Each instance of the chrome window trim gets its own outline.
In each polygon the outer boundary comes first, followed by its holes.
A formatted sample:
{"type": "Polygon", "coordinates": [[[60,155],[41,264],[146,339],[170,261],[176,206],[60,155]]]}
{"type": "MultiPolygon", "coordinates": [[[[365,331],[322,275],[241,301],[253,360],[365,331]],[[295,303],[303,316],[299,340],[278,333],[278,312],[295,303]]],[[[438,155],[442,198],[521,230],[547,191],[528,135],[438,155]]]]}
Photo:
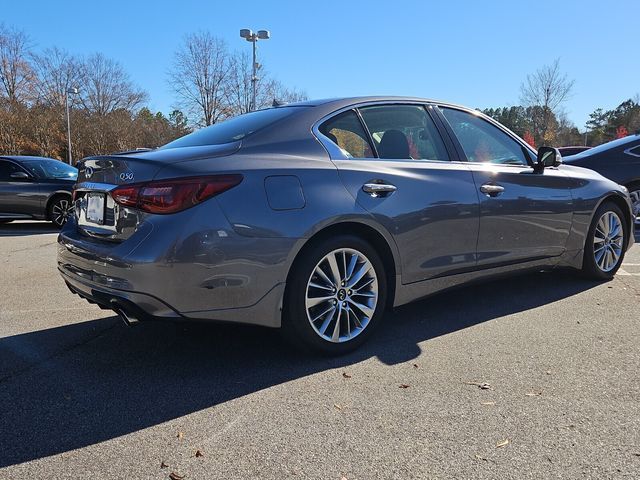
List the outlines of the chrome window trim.
{"type": "Polygon", "coordinates": [[[640,158],[640,153],[636,153],[632,152],[632,150],[638,150],[638,152],[640,152],[640,144],[629,148],[623,151],[623,153],[629,155],[640,158]]]}
{"type": "MultiPolygon", "coordinates": [[[[373,161],[430,162],[441,163],[445,162],[452,163],[468,163],[455,160],[417,159],[382,159],[378,157],[349,157],[343,154],[341,149],[330,139],[320,132],[319,128],[323,123],[340,114],[350,110],[354,111],[362,123],[366,133],[370,135],[368,128],[362,119],[358,110],[360,108],[379,105],[417,105],[426,108],[432,108],[438,104],[432,102],[415,100],[378,100],[355,103],[341,108],[326,115],[314,123],[311,130],[316,139],[322,144],[329,155],[331,160],[356,160],[373,161]]],[[[432,119],[436,128],[435,121],[432,119]]],[[[375,144],[373,148],[375,151],[375,144]]]]}

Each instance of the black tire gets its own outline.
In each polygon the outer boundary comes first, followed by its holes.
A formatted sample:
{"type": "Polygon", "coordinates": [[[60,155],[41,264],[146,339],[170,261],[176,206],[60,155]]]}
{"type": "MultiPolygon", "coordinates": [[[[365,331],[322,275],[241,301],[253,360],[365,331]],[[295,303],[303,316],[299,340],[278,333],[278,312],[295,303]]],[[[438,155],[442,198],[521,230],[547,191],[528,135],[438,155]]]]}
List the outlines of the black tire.
{"type": "Polygon", "coordinates": [[[618,206],[612,202],[605,201],[596,211],[592,220],[587,236],[585,244],[582,272],[584,276],[590,279],[604,281],[612,279],[622,264],[624,259],[625,252],[628,240],[629,230],[625,222],[626,217],[618,206]],[[614,267],[605,271],[597,264],[594,252],[595,248],[594,238],[598,224],[603,215],[608,212],[612,212],[616,214],[620,220],[622,225],[622,246],[621,253],[614,267]]]}
{"type": "Polygon", "coordinates": [[[70,196],[64,195],[58,195],[52,199],[48,207],[47,212],[48,218],[56,228],[62,228],[66,222],[72,208],[72,200],[70,196]]]}
{"type": "MultiPolygon", "coordinates": [[[[345,354],[357,348],[369,339],[381,322],[385,309],[387,297],[387,280],[383,263],[375,249],[367,242],[358,237],[350,235],[338,235],[318,242],[303,252],[296,261],[289,277],[284,299],[282,329],[286,339],[296,347],[306,351],[311,350],[322,354],[335,356],[345,354]],[[349,328],[347,335],[354,334],[353,338],[344,340],[338,343],[325,339],[312,325],[306,309],[307,285],[320,262],[329,254],[340,249],[352,249],[363,255],[373,268],[378,292],[374,312],[362,330],[351,330],[351,316],[352,312],[346,313],[346,324],[342,319],[342,327],[337,327],[340,332],[345,328],[349,328]]],[[[345,304],[338,300],[330,300],[334,303],[345,304]]],[[[342,294],[352,289],[344,287],[342,294]]],[[[335,295],[337,299],[340,291],[328,295],[335,295]]],[[[367,283],[365,277],[362,283],[367,283]]]]}

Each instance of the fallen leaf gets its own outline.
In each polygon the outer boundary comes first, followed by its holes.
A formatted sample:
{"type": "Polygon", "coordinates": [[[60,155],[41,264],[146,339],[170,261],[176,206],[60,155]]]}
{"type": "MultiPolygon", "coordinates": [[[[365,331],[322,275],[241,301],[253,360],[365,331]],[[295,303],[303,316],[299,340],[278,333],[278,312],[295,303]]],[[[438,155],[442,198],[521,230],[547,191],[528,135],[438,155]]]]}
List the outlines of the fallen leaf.
{"type": "Polygon", "coordinates": [[[410,385],[406,384],[401,384],[400,383],[399,388],[404,389],[406,389],[410,387],[410,385]]]}
{"type": "Polygon", "coordinates": [[[178,435],[177,433],[176,438],[181,439],[183,439],[184,435],[184,433],[182,432],[178,432],[178,435]]]}
{"type": "Polygon", "coordinates": [[[479,460],[486,461],[488,461],[487,458],[481,456],[477,454],[475,454],[475,458],[479,460]]]}
{"type": "Polygon", "coordinates": [[[494,405],[497,403],[493,401],[488,401],[486,402],[481,402],[481,405],[490,406],[494,405]]]}
{"type": "Polygon", "coordinates": [[[560,428],[564,428],[571,429],[575,428],[575,425],[573,424],[567,424],[565,425],[561,425],[557,427],[560,428]]]}
{"type": "Polygon", "coordinates": [[[417,364],[413,364],[413,368],[418,369],[419,367],[419,365],[417,364]]]}
{"type": "Polygon", "coordinates": [[[537,396],[541,396],[542,395],[542,391],[535,391],[527,393],[524,395],[531,397],[537,396]]]}
{"type": "Polygon", "coordinates": [[[169,474],[169,478],[172,480],[182,480],[184,479],[184,475],[182,475],[176,472],[172,472],[169,474]]]}
{"type": "Polygon", "coordinates": [[[195,455],[196,458],[204,456],[200,449],[196,450],[195,455]]]}
{"type": "Polygon", "coordinates": [[[496,446],[496,448],[500,448],[505,446],[509,444],[509,439],[506,439],[502,441],[497,443],[496,446]]]}
{"type": "Polygon", "coordinates": [[[342,373],[343,378],[348,379],[352,377],[352,376],[348,374],[345,372],[342,373]]]}
{"type": "Polygon", "coordinates": [[[338,404],[334,404],[334,408],[339,409],[337,410],[342,410],[342,406],[341,406],[338,404]]]}
{"type": "Polygon", "coordinates": [[[163,461],[162,460],[160,467],[162,469],[168,468],[168,464],[167,464],[163,461]]]}
{"type": "Polygon", "coordinates": [[[492,386],[491,385],[487,383],[471,382],[463,382],[468,385],[473,385],[483,390],[488,390],[492,389],[492,386]]]}

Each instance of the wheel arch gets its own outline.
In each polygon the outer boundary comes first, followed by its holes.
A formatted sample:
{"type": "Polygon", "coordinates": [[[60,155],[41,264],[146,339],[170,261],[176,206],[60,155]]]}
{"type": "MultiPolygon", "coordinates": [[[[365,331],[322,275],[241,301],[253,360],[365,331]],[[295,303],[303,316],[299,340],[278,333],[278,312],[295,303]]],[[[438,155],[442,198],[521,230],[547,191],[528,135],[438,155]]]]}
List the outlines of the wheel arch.
{"type": "Polygon", "coordinates": [[[395,243],[388,233],[386,235],[377,228],[367,223],[350,220],[336,223],[325,226],[306,239],[293,257],[287,276],[287,285],[289,284],[290,278],[299,260],[303,257],[305,252],[325,239],[337,235],[354,235],[370,243],[379,255],[383,263],[387,280],[388,289],[387,296],[387,307],[393,306],[396,290],[396,283],[400,275],[400,266],[399,255],[395,243]]]}
{"type": "Polygon", "coordinates": [[[633,233],[634,227],[632,221],[632,212],[626,198],[621,193],[613,191],[602,197],[593,210],[592,217],[592,221],[597,209],[606,202],[610,201],[620,208],[625,213],[623,221],[627,236],[628,242],[632,242],[633,233]]]}

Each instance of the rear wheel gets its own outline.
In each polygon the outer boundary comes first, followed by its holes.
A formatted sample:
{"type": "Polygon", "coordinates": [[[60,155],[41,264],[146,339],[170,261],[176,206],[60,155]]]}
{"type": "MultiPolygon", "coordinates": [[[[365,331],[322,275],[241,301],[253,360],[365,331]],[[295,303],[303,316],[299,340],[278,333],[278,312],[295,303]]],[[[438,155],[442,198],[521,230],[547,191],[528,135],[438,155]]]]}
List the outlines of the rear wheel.
{"type": "Polygon", "coordinates": [[[338,355],[351,351],[366,341],[380,322],[385,308],[387,284],[383,263],[374,248],[366,242],[355,236],[341,235],[326,240],[314,246],[304,254],[294,266],[285,297],[283,331],[291,342],[298,347],[309,348],[325,354],[338,355]]]}
{"type": "Polygon", "coordinates": [[[612,278],[620,267],[624,258],[628,233],[623,222],[624,215],[618,206],[610,202],[606,202],[598,208],[595,214],[587,236],[584,252],[583,271],[587,277],[599,280],[607,280],[612,278]]]}
{"type": "Polygon", "coordinates": [[[66,222],[69,216],[73,214],[73,206],[71,198],[67,196],[58,196],[53,199],[48,208],[48,218],[56,227],[61,228],[66,222]]]}

